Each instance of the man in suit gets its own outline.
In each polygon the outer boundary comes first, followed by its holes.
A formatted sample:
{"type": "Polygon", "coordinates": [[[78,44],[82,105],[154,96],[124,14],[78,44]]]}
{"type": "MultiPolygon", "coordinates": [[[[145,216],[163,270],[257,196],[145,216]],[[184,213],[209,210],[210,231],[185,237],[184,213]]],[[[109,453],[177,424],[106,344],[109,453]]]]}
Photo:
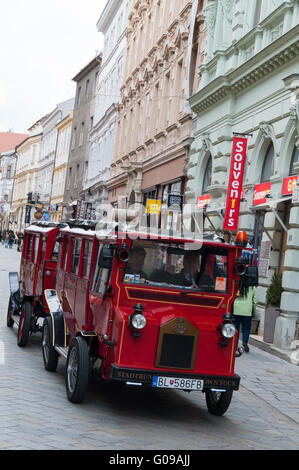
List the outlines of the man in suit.
{"type": "Polygon", "coordinates": [[[197,286],[196,284],[199,273],[199,266],[200,266],[198,254],[191,251],[184,255],[183,263],[183,267],[182,271],[174,276],[176,284],[184,286],[190,286],[194,285],[196,288],[197,286]]]}
{"type": "Polygon", "coordinates": [[[138,247],[135,247],[130,250],[128,262],[126,270],[126,274],[135,274],[140,275],[141,278],[147,278],[147,276],[143,270],[143,267],[146,254],[146,250],[142,247],[140,246],[136,246],[138,247]]]}

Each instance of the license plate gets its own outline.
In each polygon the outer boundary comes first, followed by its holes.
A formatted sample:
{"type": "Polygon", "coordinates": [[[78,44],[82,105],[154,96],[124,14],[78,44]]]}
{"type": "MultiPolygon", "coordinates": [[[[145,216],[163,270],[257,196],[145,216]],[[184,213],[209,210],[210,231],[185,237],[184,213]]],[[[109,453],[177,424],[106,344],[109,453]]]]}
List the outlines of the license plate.
{"type": "Polygon", "coordinates": [[[203,385],[204,381],[203,380],[188,378],[176,378],[168,377],[154,376],[152,384],[153,387],[166,388],[180,389],[189,390],[195,390],[200,391],[203,389],[203,385]]]}

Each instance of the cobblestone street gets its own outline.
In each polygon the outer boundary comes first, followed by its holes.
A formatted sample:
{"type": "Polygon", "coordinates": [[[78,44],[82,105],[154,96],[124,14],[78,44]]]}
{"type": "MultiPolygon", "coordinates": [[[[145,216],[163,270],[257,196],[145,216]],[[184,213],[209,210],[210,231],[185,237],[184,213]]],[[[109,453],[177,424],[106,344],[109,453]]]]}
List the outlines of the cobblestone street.
{"type": "Polygon", "coordinates": [[[8,329],[6,325],[6,314],[8,298],[8,271],[18,271],[20,255],[15,248],[9,250],[0,245],[1,316],[0,321],[0,414],[1,418],[0,439],[0,449],[47,449],[51,450],[70,449],[148,450],[235,449],[296,450],[299,446],[299,368],[251,345],[250,352],[237,359],[236,371],[241,377],[240,391],[234,393],[231,406],[222,418],[208,414],[203,394],[174,391],[132,388],[94,382],[90,383],[86,397],[82,405],[75,405],[67,401],[64,382],[65,362],[61,359],[56,373],[47,372],[44,368],[40,345],[41,336],[37,334],[30,337],[27,348],[18,348],[17,343],[17,328],[8,329]]]}

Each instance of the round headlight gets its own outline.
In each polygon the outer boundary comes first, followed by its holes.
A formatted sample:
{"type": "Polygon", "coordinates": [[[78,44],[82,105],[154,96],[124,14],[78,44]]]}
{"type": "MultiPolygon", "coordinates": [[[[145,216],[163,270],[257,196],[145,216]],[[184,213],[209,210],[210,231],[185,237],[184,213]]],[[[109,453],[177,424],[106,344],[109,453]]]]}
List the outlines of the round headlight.
{"type": "Polygon", "coordinates": [[[231,323],[225,323],[222,328],[222,335],[226,338],[231,338],[235,335],[236,331],[236,330],[235,326],[231,323]]]}
{"type": "Polygon", "coordinates": [[[144,328],[146,325],[146,317],[142,314],[138,313],[131,316],[131,324],[133,327],[134,328],[139,330],[144,328]]]}

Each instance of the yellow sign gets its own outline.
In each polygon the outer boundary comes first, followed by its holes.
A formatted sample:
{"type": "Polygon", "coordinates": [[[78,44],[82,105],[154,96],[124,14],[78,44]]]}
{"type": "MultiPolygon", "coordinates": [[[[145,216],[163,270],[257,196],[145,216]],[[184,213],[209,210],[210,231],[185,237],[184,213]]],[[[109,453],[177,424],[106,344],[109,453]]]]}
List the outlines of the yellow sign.
{"type": "Polygon", "coordinates": [[[149,214],[160,214],[161,201],[160,200],[148,199],[147,200],[146,212],[149,214]]]}

